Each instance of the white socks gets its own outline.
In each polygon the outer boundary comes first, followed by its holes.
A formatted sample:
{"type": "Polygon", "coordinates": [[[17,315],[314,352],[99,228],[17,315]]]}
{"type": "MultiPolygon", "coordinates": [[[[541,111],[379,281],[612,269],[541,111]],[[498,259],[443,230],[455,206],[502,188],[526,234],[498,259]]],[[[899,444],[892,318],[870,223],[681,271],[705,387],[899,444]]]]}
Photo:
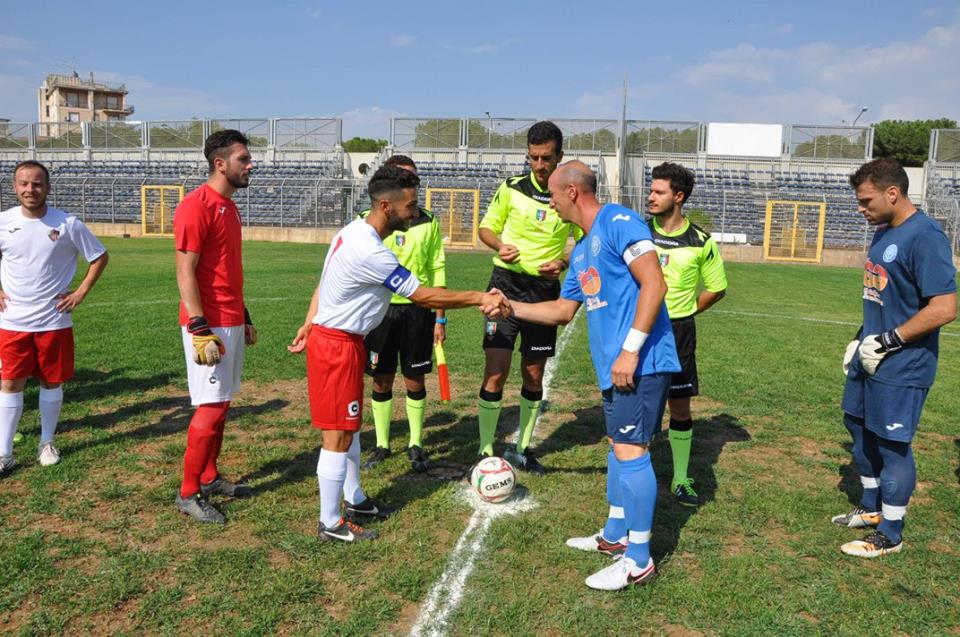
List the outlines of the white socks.
{"type": "Polygon", "coordinates": [[[360,485],[360,459],[361,453],[360,448],[359,431],[353,437],[351,446],[347,453],[347,460],[345,481],[343,487],[344,499],[349,503],[354,505],[362,503],[366,498],[366,496],[360,485]]]}
{"type": "Polygon", "coordinates": [[[337,526],[341,520],[340,507],[340,502],[348,467],[348,453],[330,451],[322,448],[318,460],[317,471],[320,496],[320,521],[325,527],[330,528],[337,526]]]}
{"type": "Polygon", "coordinates": [[[9,456],[13,454],[13,440],[23,409],[23,391],[15,393],[0,392],[0,456],[9,456]]]}
{"type": "Polygon", "coordinates": [[[62,406],[64,393],[62,385],[54,389],[46,389],[41,387],[39,391],[39,408],[41,420],[41,428],[40,445],[53,442],[54,436],[59,419],[62,406]]]}

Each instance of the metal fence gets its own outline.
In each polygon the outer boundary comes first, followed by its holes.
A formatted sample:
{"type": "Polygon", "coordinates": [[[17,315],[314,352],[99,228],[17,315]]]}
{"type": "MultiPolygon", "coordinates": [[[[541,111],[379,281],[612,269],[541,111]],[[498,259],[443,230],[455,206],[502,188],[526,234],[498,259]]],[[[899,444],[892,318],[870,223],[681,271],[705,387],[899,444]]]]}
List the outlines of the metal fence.
{"type": "MultiPolygon", "coordinates": [[[[244,225],[283,227],[342,227],[365,205],[366,182],[350,179],[303,179],[286,177],[251,179],[249,187],[237,191],[233,198],[238,206],[244,225]]],[[[75,215],[85,222],[141,223],[141,187],[145,185],[182,185],[187,193],[206,181],[202,176],[182,179],[116,176],[112,177],[53,177],[47,203],[75,215]]],[[[0,175],[0,210],[17,205],[9,175],[0,175]]]]}
{"type": "Polygon", "coordinates": [[[0,122],[0,151],[24,151],[47,150],[69,151],[196,150],[202,149],[204,141],[212,132],[229,128],[237,129],[249,137],[253,149],[314,150],[330,151],[341,147],[342,124],[340,118],[229,118],[225,119],[196,119],[129,122],[25,123],[0,122]]]}

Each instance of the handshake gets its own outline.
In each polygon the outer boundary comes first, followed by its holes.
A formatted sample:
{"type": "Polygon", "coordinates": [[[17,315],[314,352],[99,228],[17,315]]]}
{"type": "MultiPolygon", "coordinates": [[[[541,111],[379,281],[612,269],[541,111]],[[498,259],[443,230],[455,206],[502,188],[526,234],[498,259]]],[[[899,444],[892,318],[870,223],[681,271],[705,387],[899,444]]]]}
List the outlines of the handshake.
{"type": "Polygon", "coordinates": [[[509,300],[499,289],[493,288],[482,295],[482,299],[479,308],[488,319],[503,318],[507,318],[513,314],[513,309],[509,300]]]}

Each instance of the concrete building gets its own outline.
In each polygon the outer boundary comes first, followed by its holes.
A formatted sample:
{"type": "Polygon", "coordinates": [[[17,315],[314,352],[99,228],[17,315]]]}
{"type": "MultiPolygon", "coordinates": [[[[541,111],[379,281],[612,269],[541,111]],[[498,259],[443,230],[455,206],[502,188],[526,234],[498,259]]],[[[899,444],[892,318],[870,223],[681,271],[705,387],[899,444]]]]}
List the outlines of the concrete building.
{"type": "Polygon", "coordinates": [[[134,107],[126,102],[128,92],[123,84],[111,85],[95,81],[92,72],[89,80],[81,79],[75,72],[71,75],[49,74],[38,91],[39,123],[50,123],[110,121],[122,121],[134,113],[134,107]]]}

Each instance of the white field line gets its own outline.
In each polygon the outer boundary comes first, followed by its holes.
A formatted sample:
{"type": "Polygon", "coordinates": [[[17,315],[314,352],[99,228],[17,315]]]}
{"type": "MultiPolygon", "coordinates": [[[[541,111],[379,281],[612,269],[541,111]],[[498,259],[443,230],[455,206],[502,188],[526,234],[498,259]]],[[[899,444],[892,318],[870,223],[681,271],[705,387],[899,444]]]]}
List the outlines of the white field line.
{"type": "MultiPolygon", "coordinates": [[[[857,327],[862,323],[843,321],[791,315],[782,315],[769,313],[736,311],[716,309],[710,309],[709,314],[720,314],[785,320],[809,322],[823,324],[827,324],[857,327]]],[[[957,333],[941,330],[939,335],[950,337],[957,337],[957,333]]]]}
{"type": "Polygon", "coordinates": [[[459,605],[464,595],[466,581],[472,571],[482,551],[485,538],[493,519],[506,515],[515,515],[535,507],[535,503],[527,496],[525,490],[517,489],[508,501],[497,504],[483,502],[468,485],[462,492],[475,508],[469,520],[467,526],[450,555],[447,566],[440,578],[430,590],[410,633],[411,637],[441,637],[446,634],[449,618],[459,605]]]}
{"type": "MultiPolygon", "coordinates": [[[[81,307],[101,307],[132,306],[169,305],[174,306],[179,303],[179,299],[171,299],[158,299],[143,301],[94,302],[84,303],[81,307]]],[[[249,303],[272,302],[277,302],[293,300],[292,297],[267,297],[263,298],[252,298],[244,299],[249,303]]],[[[306,303],[309,304],[309,298],[305,296],[306,303]]]]}
{"type": "MultiPolygon", "coordinates": [[[[558,337],[554,356],[547,361],[542,382],[543,393],[540,407],[534,427],[534,431],[532,435],[531,441],[537,440],[536,435],[536,429],[542,415],[547,409],[549,405],[548,400],[553,378],[559,363],[560,356],[566,347],[573,333],[582,313],[578,311],[574,316],[573,320],[566,326],[558,337]]],[[[509,443],[516,443],[518,439],[519,430],[516,430],[504,440],[509,443]]]]}

